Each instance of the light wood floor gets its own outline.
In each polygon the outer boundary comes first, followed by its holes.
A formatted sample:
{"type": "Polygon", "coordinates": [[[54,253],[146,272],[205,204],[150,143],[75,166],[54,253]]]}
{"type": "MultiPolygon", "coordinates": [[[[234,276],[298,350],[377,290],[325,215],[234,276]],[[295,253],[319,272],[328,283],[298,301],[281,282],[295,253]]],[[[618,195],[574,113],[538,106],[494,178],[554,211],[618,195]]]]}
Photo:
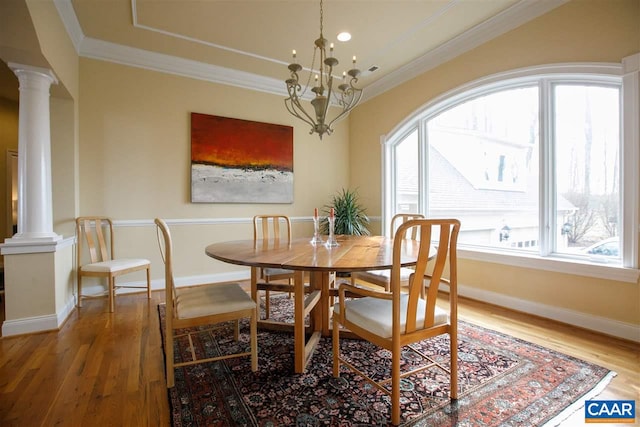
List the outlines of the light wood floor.
{"type": "MultiPolygon", "coordinates": [[[[74,312],[59,331],[0,339],[0,426],[169,426],[170,422],[157,310],[157,303],[164,301],[164,292],[153,292],[152,300],[146,300],[144,293],[117,297],[116,313],[107,313],[107,299],[85,301],[83,308],[74,312]]],[[[638,401],[640,397],[640,345],[462,298],[459,306],[460,318],[499,331],[602,365],[618,373],[600,397],[606,399],[633,399],[638,401]]],[[[562,425],[568,426],[584,425],[583,413],[578,413],[562,425]]]]}

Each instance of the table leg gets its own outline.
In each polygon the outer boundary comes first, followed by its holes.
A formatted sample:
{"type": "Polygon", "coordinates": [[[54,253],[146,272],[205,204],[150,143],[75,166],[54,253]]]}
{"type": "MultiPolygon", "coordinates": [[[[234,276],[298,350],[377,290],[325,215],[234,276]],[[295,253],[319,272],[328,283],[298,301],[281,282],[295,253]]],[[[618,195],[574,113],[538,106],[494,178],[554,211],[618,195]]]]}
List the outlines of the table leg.
{"type": "Polygon", "coordinates": [[[330,283],[331,273],[326,271],[320,271],[312,273],[312,278],[315,278],[315,283],[312,284],[315,288],[321,290],[321,297],[319,307],[314,311],[316,323],[319,326],[313,330],[320,330],[323,336],[330,336],[330,320],[331,316],[330,309],[331,309],[329,301],[330,301],[329,289],[330,283]]]}
{"type": "MultiPolygon", "coordinates": [[[[258,310],[259,312],[259,307],[258,292],[257,287],[258,271],[258,267],[251,267],[251,278],[250,282],[251,288],[251,297],[258,305],[258,310]]],[[[258,321],[260,317],[260,315],[259,314],[258,317],[258,321]]]]}
{"type": "Polygon", "coordinates": [[[305,330],[304,319],[305,315],[304,302],[304,271],[295,271],[294,278],[294,292],[293,296],[294,300],[294,356],[295,372],[300,373],[304,372],[306,364],[305,357],[305,330]]]}

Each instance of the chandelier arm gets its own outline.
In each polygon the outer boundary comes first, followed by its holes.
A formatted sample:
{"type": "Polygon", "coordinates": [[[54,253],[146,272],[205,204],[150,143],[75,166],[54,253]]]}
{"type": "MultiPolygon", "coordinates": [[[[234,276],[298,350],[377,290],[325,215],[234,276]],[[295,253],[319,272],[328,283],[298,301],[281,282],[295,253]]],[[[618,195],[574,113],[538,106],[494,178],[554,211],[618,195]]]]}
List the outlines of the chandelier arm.
{"type": "Polygon", "coordinates": [[[312,117],[305,110],[300,103],[299,97],[297,96],[296,91],[299,90],[299,84],[288,84],[287,87],[289,95],[289,98],[284,100],[285,105],[289,113],[308,124],[311,128],[310,134],[312,134],[316,126],[316,124],[312,117]]]}
{"type": "Polygon", "coordinates": [[[295,101],[288,97],[285,101],[285,105],[290,114],[291,114],[310,125],[313,129],[316,125],[311,117],[302,107],[298,101],[295,101]]]}
{"type": "Polygon", "coordinates": [[[328,125],[330,129],[333,124],[338,122],[348,115],[353,108],[358,104],[361,98],[362,94],[362,89],[349,88],[342,96],[343,99],[339,102],[343,106],[343,110],[333,119],[332,119],[328,125]],[[351,100],[349,101],[345,99],[345,95],[350,96],[351,100]]]}
{"type": "Polygon", "coordinates": [[[327,101],[325,106],[324,109],[323,117],[326,119],[330,104],[331,104],[331,97],[333,90],[333,77],[331,73],[332,73],[332,67],[329,67],[327,86],[328,86],[327,101]]]}
{"type": "Polygon", "coordinates": [[[293,67],[291,74],[291,79],[287,80],[287,91],[289,95],[289,98],[285,99],[285,105],[290,113],[314,127],[315,126],[315,122],[302,106],[300,100],[298,93],[301,89],[297,72],[294,70],[298,67],[293,67]],[[307,119],[303,118],[301,112],[307,119]]]}

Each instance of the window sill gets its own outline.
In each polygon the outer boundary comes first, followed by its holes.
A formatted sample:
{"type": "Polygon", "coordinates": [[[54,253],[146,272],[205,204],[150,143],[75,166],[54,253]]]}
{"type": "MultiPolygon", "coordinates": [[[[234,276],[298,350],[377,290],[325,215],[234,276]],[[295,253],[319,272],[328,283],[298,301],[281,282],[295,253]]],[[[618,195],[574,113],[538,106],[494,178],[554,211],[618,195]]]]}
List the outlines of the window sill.
{"type": "Polygon", "coordinates": [[[458,258],[508,265],[526,268],[556,272],[630,283],[637,283],[640,276],[640,270],[631,268],[627,268],[614,264],[598,264],[593,262],[555,257],[541,257],[534,254],[518,253],[512,253],[497,251],[480,251],[467,248],[463,248],[458,246],[458,258]]]}

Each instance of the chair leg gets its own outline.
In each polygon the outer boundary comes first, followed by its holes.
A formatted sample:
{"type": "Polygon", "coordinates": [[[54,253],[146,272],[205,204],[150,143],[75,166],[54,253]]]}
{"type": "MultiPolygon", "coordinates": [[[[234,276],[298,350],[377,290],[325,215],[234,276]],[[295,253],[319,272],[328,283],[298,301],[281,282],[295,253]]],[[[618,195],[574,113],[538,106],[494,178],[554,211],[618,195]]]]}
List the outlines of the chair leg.
{"type": "Polygon", "coordinates": [[[82,275],[78,272],[77,279],[77,305],[80,309],[82,306],[82,275]]]}
{"type": "Polygon", "coordinates": [[[400,421],[400,352],[399,343],[397,349],[395,344],[392,353],[392,393],[391,397],[392,407],[392,412],[391,417],[393,425],[399,425],[400,421]]]}
{"type": "MultiPolygon", "coordinates": [[[[265,290],[265,319],[269,319],[270,315],[270,292],[269,290],[265,290]]],[[[268,280],[267,283],[269,283],[268,280]]]]}
{"type": "Polygon", "coordinates": [[[256,307],[256,309],[251,317],[250,322],[250,329],[251,351],[251,368],[254,373],[258,370],[258,355],[257,332],[257,320],[258,312],[256,307]]]}
{"type": "Polygon", "coordinates": [[[115,279],[112,275],[108,278],[109,308],[110,312],[114,312],[115,310],[115,279]]]}
{"type": "Polygon", "coordinates": [[[166,337],[165,349],[166,371],[167,384],[167,388],[171,388],[175,386],[174,371],[174,366],[173,335],[173,331],[168,328],[165,333],[166,337]]]}
{"type": "Polygon", "coordinates": [[[151,299],[151,284],[150,267],[147,267],[146,271],[147,281],[147,295],[148,299],[151,299]]]}
{"type": "Polygon", "coordinates": [[[455,329],[450,332],[450,352],[451,356],[450,367],[450,399],[457,400],[458,396],[458,361],[457,336],[457,332],[455,329]]]}
{"type": "Polygon", "coordinates": [[[340,349],[339,338],[339,323],[336,315],[334,313],[333,320],[332,342],[333,354],[333,378],[339,378],[340,364],[339,353],[340,349]]]}

